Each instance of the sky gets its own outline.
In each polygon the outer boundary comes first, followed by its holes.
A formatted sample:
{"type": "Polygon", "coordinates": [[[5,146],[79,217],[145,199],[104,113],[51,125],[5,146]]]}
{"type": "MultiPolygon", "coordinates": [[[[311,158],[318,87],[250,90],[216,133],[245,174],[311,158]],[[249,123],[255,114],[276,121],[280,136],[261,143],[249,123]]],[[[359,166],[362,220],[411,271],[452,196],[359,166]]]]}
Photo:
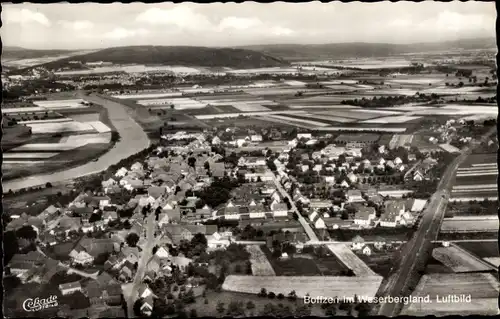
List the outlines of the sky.
{"type": "Polygon", "coordinates": [[[349,3],[336,2],[330,3],[311,2],[307,3],[290,3],[278,2],[267,4],[247,2],[241,4],[229,3],[198,4],[194,3],[122,4],[94,4],[90,3],[74,4],[3,4],[1,36],[4,46],[15,46],[33,49],[94,49],[117,46],[140,45],[180,45],[217,47],[222,46],[239,46],[257,44],[311,44],[357,42],[404,43],[433,42],[482,37],[495,37],[495,2],[440,2],[426,1],[418,3],[385,1],[374,3],[353,2],[349,3]]]}

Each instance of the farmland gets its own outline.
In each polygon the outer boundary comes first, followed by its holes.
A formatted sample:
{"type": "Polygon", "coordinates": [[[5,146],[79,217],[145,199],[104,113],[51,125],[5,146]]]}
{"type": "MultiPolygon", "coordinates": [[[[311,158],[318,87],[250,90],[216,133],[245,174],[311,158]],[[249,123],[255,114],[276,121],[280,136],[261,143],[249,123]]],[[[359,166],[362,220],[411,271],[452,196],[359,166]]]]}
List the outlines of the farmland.
{"type": "Polygon", "coordinates": [[[445,218],[441,228],[441,232],[497,232],[499,229],[499,223],[498,218],[494,219],[460,219],[456,220],[453,218],[445,218]]]}
{"type": "Polygon", "coordinates": [[[456,273],[468,272],[489,271],[494,270],[489,265],[460,248],[453,245],[449,247],[442,247],[436,248],[432,251],[432,255],[435,259],[439,261],[451,269],[456,273]]]}
{"type": "Polygon", "coordinates": [[[480,258],[497,257],[499,256],[498,242],[495,238],[495,240],[483,241],[478,241],[460,242],[456,244],[462,248],[476,256],[480,258]]]}
{"type": "Polygon", "coordinates": [[[251,254],[250,261],[251,261],[252,273],[255,276],[274,276],[275,274],[273,268],[269,262],[267,258],[258,245],[250,245],[245,249],[251,254]]]}
{"type": "Polygon", "coordinates": [[[459,315],[494,315],[498,313],[498,281],[493,275],[482,273],[469,273],[467,274],[434,274],[424,275],[420,281],[412,296],[420,296],[424,297],[429,295],[432,304],[426,303],[411,303],[405,306],[401,315],[425,316],[426,315],[450,315],[454,314],[459,315]],[[471,302],[462,302],[458,303],[450,302],[437,302],[437,297],[441,298],[451,295],[471,295],[471,302]]]}
{"type": "Polygon", "coordinates": [[[343,244],[332,244],[327,246],[327,248],[347,267],[353,271],[356,276],[368,277],[373,276],[377,276],[377,274],[370,269],[359,257],[355,255],[347,245],[343,244]]]}
{"type": "Polygon", "coordinates": [[[271,277],[267,276],[241,276],[232,275],[227,276],[222,287],[224,290],[238,292],[257,294],[264,288],[275,293],[282,293],[286,295],[294,289],[299,298],[303,298],[307,293],[312,297],[316,296],[333,297],[345,297],[351,298],[355,295],[370,298],[376,294],[382,280],[381,276],[361,277],[343,277],[321,276],[275,276],[271,277]]]}

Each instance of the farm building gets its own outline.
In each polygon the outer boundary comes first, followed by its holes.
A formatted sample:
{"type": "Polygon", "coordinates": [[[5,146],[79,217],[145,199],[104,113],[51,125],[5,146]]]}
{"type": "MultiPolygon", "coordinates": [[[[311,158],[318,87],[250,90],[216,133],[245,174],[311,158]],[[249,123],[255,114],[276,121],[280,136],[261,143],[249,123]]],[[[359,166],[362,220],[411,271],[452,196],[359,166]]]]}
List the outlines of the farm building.
{"type": "Polygon", "coordinates": [[[375,134],[370,134],[366,133],[368,134],[349,134],[351,135],[343,134],[339,135],[335,140],[337,143],[344,144],[348,147],[356,148],[358,147],[362,148],[371,145],[375,144],[379,139],[379,135],[375,134]]]}

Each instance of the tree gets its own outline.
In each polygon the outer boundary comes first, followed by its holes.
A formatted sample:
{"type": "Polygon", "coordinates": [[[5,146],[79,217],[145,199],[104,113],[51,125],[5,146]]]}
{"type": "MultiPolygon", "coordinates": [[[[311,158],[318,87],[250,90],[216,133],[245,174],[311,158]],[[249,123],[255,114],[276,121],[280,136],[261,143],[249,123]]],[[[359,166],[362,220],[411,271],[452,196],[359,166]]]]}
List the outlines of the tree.
{"type": "Polygon", "coordinates": [[[192,308],[194,309],[191,309],[189,317],[191,318],[195,318],[197,317],[197,313],[196,309],[192,308]]]}
{"type": "Polygon", "coordinates": [[[201,245],[205,247],[207,246],[207,240],[205,235],[201,233],[196,233],[191,240],[191,246],[196,247],[194,246],[201,245]]]}
{"type": "Polygon", "coordinates": [[[251,310],[255,308],[255,304],[251,301],[248,301],[246,305],[246,308],[249,310],[251,310]]]}
{"type": "Polygon", "coordinates": [[[259,294],[257,294],[261,297],[263,297],[267,296],[267,290],[265,288],[261,288],[261,290],[259,294]]]}
{"type": "Polygon", "coordinates": [[[269,300],[270,299],[274,299],[276,296],[274,292],[269,292],[268,295],[269,300]]]}
{"type": "Polygon", "coordinates": [[[142,316],[141,310],[140,309],[142,305],[143,302],[143,298],[138,298],[140,299],[136,300],[133,306],[133,311],[135,316],[140,317],[142,316]]]}
{"type": "Polygon", "coordinates": [[[232,317],[236,317],[244,315],[244,311],[243,304],[241,301],[231,301],[228,306],[227,313],[225,314],[232,316],[232,317]]]}
{"type": "Polygon", "coordinates": [[[123,227],[128,230],[129,229],[132,227],[129,221],[130,220],[125,220],[124,224],[123,222],[123,227]]]}
{"type": "Polygon", "coordinates": [[[21,238],[32,241],[36,240],[37,236],[37,232],[33,229],[33,227],[29,225],[25,225],[18,229],[15,233],[18,238],[21,238]]]}
{"type": "Polygon", "coordinates": [[[89,221],[89,223],[93,223],[97,221],[101,220],[102,216],[102,213],[94,213],[90,216],[89,221]]]}
{"type": "Polygon", "coordinates": [[[284,297],[283,293],[279,293],[277,296],[277,298],[281,300],[285,298],[284,297]]]}
{"type": "Polygon", "coordinates": [[[224,303],[221,301],[220,300],[217,304],[216,310],[221,314],[225,311],[224,303]]]}
{"type": "Polygon", "coordinates": [[[52,184],[49,182],[48,181],[45,185],[46,188],[52,188],[52,184]]]}
{"type": "Polygon", "coordinates": [[[136,233],[131,233],[126,236],[126,243],[131,247],[136,247],[137,244],[140,238],[139,237],[136,233]]]}

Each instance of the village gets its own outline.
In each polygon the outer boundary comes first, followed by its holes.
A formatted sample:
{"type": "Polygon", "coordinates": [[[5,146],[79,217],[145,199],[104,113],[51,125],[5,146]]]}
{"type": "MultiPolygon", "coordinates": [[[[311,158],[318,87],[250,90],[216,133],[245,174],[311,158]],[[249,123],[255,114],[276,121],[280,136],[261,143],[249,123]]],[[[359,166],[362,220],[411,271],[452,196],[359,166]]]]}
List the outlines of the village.
{"type": "MultiPolygon", "coordinates": [[[[371,255],[390,247],[397,250],[410,236],[427,202],[426,196],[412,196],[419,183],[428,183],[438,162],[431,154],[414,153],[404,147],[389,149],[388,145],[380,145],[376,134],[314,136],[310,133],[288,132],[296,135],[288,140],[269,140],[276,137],[275,131],[262,135],[254,131],[228,129],[198,133],[179,132],[162,136],[160,143],[130,165],[99,175],[92,184],[64,205],[55,202],[36,216],[11,215],[5,230],[15,232],[19,249],[7,263],[6,276],[17,277],[19,287],[35,285],[52,290],[64,300],[71,300],[70,306],[60,308],[58,314],[95,317],[123,315],[131,309],[136,315],[173,311],[169,304],[189,300],[207,293],[205,289],[220,290],[227,275],[259,275],[259,263],[268,263],[265,255],[286,267],[287,261],[298,264],[282,274],[305,275],[301,271],[306,268],[294,255],[339,243],[345,244],[360,264],[371,255]]],[[[326,256],[347,267],[329,268],[333,275],[356,275],[358,266],[327,249],[326,256]]],[[[366,265],[367,271],[376,276],[366,265]]]]}

